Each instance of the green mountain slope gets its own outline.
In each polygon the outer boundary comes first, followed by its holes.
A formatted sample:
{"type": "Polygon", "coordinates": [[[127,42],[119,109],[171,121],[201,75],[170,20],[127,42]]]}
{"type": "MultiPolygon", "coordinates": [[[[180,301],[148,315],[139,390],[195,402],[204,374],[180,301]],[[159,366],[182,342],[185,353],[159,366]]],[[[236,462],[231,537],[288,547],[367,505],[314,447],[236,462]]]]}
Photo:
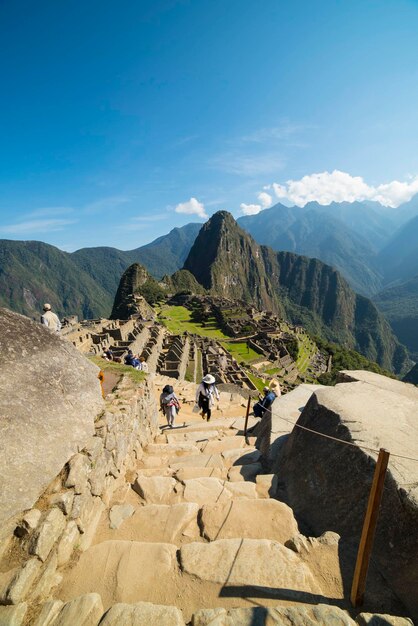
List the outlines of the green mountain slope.
{"type": "Polygon", "coordinates": [[[355,293],[349,286],[347,282],[336,270],[316,259],[312,259],[288,252],[275,252],[270,248],[258,245],[246,232],[241,229],[229,213],[223,211],[215,214],[202,228],[188,256],[184,265],[209,292],[221,296],[253,302],[258,308],[271,310],[287,317],[295,323],[303,323],[310,332],[318,333],[330,340],[340,342],[348,348],[355,349],[387,369],[401,371],[407,366],[408,358],[405,348],[398,343],[388,324],[370,300],[355,293]]]}
{"type": "Polygon", "coordinates": [[[413,278],[398,286],[388,288],[382,291],[374,297],[374,301],[377,306],[383,313],[388,320],[393,330],[401,342],[405,344],[414,360],[418,360],[418,275],[413,278]]]}
{"type": "Polygon", "coordinates": [[[293,252],[318,259],[338,269],[356,291],[365,295],[378,292],[382,285],[382,278],[377,269],[375,250],[368,241],[341,220],[334,217],[331,213],[315,203],[309,203],[311,208],[287,207],[279,204],[256,215],[240,218],[237,223],[254,237],[258,243],[270,246],[273,250],[293,252]]]}
{"type": "Polygon", "coordinates": [[[396,281],[404,281],[413,277],[418,274],[418,215],[411,219],[395,233],[393,237],[381,251],[378,259],[380,264],[383,269],[386,284],[396,281]]]}
{"type": "Polygon", "coordinates": [[[60,316],[75,314],[82,318],[109,316],[116,291],[121,277],[126,268],[136,262],[142,263],[154,277],[160,278],[165,274],[171,274],[181,267],[202,224],[189,224],[182,228],[176,228],[166,235],[145,246],[129,251],[122,251],[109,247],[85,248],[70,254],[43,242],[0,240],[0,304],[17,312],[33,317],[37,317],[44,301],[50,301],[60,316]]]}
{"type": "Polygon", "coordinates": [[[76,314],[83,318],[109,315],[112,302],[111,296],[86,273],[73,262],[71,255],[42,242],[30,241],[24,242],[18,241],[0,240],[0,305],[34,318],[38,318],[44,302],[49,302],[60,316],[71,313],[76,314]]]}

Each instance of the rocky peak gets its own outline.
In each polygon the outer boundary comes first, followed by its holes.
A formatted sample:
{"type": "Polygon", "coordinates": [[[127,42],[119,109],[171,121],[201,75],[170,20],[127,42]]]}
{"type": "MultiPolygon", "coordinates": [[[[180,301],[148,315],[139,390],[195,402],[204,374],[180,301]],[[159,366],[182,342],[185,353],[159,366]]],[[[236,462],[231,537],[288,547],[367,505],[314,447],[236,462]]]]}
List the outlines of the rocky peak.
{"type": "Polygon", "coordinates": [[[138,263],[134,263],[126,269],[121,278],[115,298],[111,316],[111,319],[126,319],[138,313],[144,316],[144,311],[138,309],[138,300],[134,297],[143,285],[151,280],[154,281],[146,269],[138,263]]]}

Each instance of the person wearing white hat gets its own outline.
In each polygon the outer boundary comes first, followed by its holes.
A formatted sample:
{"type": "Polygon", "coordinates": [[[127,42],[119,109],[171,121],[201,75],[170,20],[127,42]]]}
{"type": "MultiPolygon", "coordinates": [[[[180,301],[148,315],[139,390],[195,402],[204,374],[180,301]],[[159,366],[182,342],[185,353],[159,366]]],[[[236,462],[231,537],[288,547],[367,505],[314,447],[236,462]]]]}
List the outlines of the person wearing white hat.
{"type": "Polygon", "coordinates": [[[53,332],[59,333],[61,329],[61,323],[57,315],[51,310],[51,306],[48,302],[43,305],[43,313],[41,317],[41,324],[46,326],[53,332]]]}
{"type": "Polygon", "coordinates": [[[206,374],[201,383],[198,387],[196,391],[196,402],[201,410],[201,415],[203,419],[207,416],[207,421],[209,421],[211,417],[211,410],[214,404],[214,396],[219,402],[219,393],[215,385],[215,377],[210,374],[206,374]]]}

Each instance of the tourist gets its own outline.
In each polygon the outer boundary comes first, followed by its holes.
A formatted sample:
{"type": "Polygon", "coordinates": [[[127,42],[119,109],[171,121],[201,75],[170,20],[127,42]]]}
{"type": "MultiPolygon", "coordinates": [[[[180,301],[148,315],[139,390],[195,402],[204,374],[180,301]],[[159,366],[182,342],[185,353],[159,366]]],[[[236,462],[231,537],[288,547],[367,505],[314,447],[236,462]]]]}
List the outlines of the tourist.
{"type": "Polygon", "coordinates": [[[41,316],[41,324],[46,326],[53,332],[59,333],[61,329],[61,323],[57,315],[51,310],[51,306],[48,302],[43,305],[43,313],[41,316]]]}
{"type": "Polygon", "coordinates": [[[273,399],[264,410],[262,418],[256,428],[257,434],[257,438],[255,444],[256,448],[261,452],[261,463],[264,471],[269,472],[269,458],[272,427],[272,406],[275,399],[281,395],[280,384],[276,381],[274,381],[270,384],[269,393],[272,392],[273,399]]]}
{"type": "Polygon", "coordinates": [[[213,375],[207,374],[202,380],[201,384],[198,387],[196,393],[196,403],[201,410],[201,415],[203,419],[207,416],[207,421],[210,421],[211,415],[211,410],[214,404],[214,396],[219,403],[219,393],[215,385],[215,379],[213,375]]]}
{"type": "Polygon", "coordinates": [[[142,355],[139,360],[140,362],[140,368],[143,372],[148,373],[149,371],[148,365],[146,362],[144,357],[142,355]]]}
{"type": "Polygon", "coordinates": [[[264,396],[254,405],[253,409],[253,413],[255,417],[263,417],[265,411],[270,408],[276,398],[281,395],[280,384],[276,382],[270,387],[266,386],[263,388],[263,392],[264,396]]]}
{"type": "Polygon", "coordinates": [[[114,355],[112,350],[110,349],[112,348],[109,348],[104,351],[103,358],[108,361],[113,361],[114,359],[114,355]]]}
{"type": "Polygon", "coordinates": [[[133,353],[131,349],[128,349],[128,352],[124,360],[125,365],[131,366],[138,370],[140,370],[141,369],[139,360],[133,353]]]}
{"type": "Polygon", "coordinates": [[[167,423],[170,428],[173,428],[175,418],[180,408],[179,400],[175,394],[172,385],[165,385],[160,396],[160,409],[164,414],[167,420],[167,423]]]}

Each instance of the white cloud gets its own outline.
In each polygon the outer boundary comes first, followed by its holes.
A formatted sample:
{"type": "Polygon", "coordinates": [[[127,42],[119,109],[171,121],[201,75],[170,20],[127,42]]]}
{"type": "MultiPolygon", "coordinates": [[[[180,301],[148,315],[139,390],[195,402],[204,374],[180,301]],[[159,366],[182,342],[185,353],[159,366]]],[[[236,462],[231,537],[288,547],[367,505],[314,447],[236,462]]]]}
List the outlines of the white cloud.
{"type": "Polygon", "coordinates": [[[307,175],[298,180],[289,180],[284,184],[273,183],[272,187],[277,198],[284,199],[299,206],[305,206],[308,202],[315,201],[322,205],[326,205],[332,202],[349,202],[369,200],[376,201],[386,206],[395,207],[410,200],[418,191],[418,176],[407,182],[393,181],[375,186],[369,186],[361,176],[352,176],[345,172],[335,170],[331,172],[324,172],[307,175]]]}
{"type": "Polygon", "coordinates": [[[179,213],[188,214],[190,215],[195,214],[204,219],[209,218],[205,211],[204,204],[200,202],[193,196],[189,201],[182,203],[178,204],[175,208],[175,212],[179,213]]]}
{"type": "Polygon", "coordinates": [[[257,197],[260,202],[263,209],[268,208],[272,205],[273,200],[271,195],[264,191],[259,193],[257,197]]]}
{"type": "Polygon", "coordinates": [[[240,205],[240,209],[241,209],[243,214],[246,215],[255,215],[259,213],[262,209],[261,205],[257,204],[247,204],[243,203],[240,205]]]}
{"type": "Polygon", "coordinates": [[[75,220],[57,219],[50,219],[48,220],[33,220],[2,226],[0,228],[0,233],[18,235],[26,234],[31,235],[37,233],[42,233],[63,230],[65,226],[75,223],[75,220]]]}

